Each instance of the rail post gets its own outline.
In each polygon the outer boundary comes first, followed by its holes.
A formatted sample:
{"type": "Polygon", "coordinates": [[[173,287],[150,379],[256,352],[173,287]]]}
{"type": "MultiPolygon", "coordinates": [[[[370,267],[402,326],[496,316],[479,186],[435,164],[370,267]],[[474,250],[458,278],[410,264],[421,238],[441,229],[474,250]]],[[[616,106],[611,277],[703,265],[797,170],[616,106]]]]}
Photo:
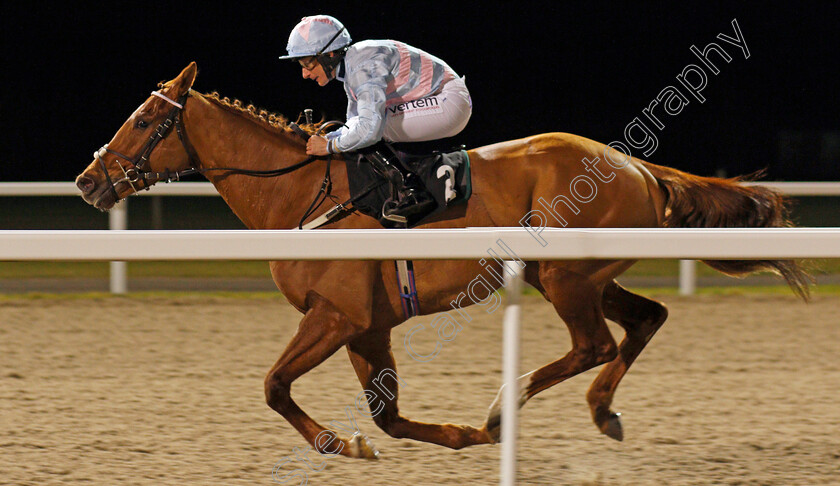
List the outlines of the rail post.
{"type": "MultiPolygon", "coordinates": [[[[125,294],[127,291],[127,263],[124,261],[110,261],[110,292],[113,294],[125,294]]],[[[109,212],[109,230],[127,230],[128,208],[128,199],[123,199],[114,206],[109,212]]]]}
{"type": "Polygon", "coordinates": [[[522,270],[516,262],[505,261],[505,279],[506,303],[503,327],[503,377],[504,385],[501,428],[501,444],[500,485],[505,486],[513,486],[516,482],[516,463],[519,399],[518,374],[520,339],[519,333],[521,312],[520,305],[522,286],[522,270]]]}
{"type": "Polygon", "coordinates": [[[680,260],[679,283],[679,291],[680,295],[693,295],[696,290],[696,260],[680,260]]]}

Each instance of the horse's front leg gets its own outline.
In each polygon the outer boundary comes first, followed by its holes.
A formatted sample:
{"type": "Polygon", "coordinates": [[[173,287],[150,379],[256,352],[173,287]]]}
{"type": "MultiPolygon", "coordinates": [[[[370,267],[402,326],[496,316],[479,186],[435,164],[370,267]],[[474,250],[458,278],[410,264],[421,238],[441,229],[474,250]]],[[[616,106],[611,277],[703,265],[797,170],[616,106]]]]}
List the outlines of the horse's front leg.
{"type": "Polygon", "coordinates": [[[407,438],[436,444],[455,449],[480,444],[493,443],[492,439],[485,429],[480,429],[467,425],[422,423],[405,418],[399,413],[398,404],[399,384],[403,379],[397,374],[395,361],[391,351],[390,338],[390,330],[381,331],[377,330],[361,335],[350,342],[347,347],[351,362],[362,385],[370,410],[370,415],[378,427],[394,438],[407,438]]]}
{"type": "Polygon", "coordinates": [[[341,347],[365,330],[354,324],[329,301],[315,292],[311,292],[307,297],[307,311],[296,333],[278,360],[266,376],[265,383],[265,394],[268,405],[283,416],[320,453],[333,454],[372,459],[376,458],[375,450],[360,443],[363,438],[355,436],[349,440],[340,438],[332,431],[327,430],[306,414],[290,397],[290,386],[296,379],[321,363],[341,347]]]}

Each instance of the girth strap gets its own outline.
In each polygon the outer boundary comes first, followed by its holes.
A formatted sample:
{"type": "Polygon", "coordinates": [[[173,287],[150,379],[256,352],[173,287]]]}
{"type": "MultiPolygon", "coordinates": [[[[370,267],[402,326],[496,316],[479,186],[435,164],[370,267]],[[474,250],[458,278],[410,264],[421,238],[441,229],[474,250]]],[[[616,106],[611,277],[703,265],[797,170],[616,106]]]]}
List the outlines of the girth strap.
{"type": "Polygon", "coordinates": [[[404,260],[397,260],[395,264],[400,292],[401,303],[406,319],[419,315],[420,311],[419,306],[419,301],[415,283],[414,275],[413,262],[404,260]]]}

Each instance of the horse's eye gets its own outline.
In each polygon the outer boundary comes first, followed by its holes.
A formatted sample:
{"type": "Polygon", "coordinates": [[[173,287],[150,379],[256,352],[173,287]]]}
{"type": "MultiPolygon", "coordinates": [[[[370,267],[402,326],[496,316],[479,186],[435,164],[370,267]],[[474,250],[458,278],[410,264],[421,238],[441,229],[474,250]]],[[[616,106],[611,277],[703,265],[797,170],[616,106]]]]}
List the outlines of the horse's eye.
{"type": "Polygon", "coordinates": [[[148,127],[148,123],[146,121],[142,120],[138,120],[135,127],[143,129],[148,127]]]}

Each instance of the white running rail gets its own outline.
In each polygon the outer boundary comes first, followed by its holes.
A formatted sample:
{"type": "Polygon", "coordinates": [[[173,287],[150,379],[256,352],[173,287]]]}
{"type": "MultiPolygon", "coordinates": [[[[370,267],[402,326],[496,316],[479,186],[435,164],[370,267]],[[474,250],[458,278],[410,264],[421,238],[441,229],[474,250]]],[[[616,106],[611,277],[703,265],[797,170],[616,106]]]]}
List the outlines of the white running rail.
{"type": "MultiPolygon", "coordinates": [[[[71,182],[18,182],[4,183],[0,182],[0,196],[79,196],[78,188],[71,182]]],[[[749,185],[761,185],[775,189],[791,196],[840,196],[840,183],[830,182],[767,182],[765,183],[745,183],[749,185]]],[[[219,196],[212,184],[204,182],[182,182],[175,184],[157,185],[153,191],[140,191],[139,196],[219,196]]],[[[696,288],[696,260],[680,260],[679,292],[684,295],[692,295],[696,288]]],[[[112,293],[125,293],[127,289],[126,265],[124,261],[111,261],[110,289],[112,293]]],[[[126,229],[128,216],[127,200],[116,206],[109,214],[109,227],[114,230],[126,229]]]]}
{"type": "MultiPolygon", "coordinates": [[[[540,235],[547,244],[543,246],[524,228],[470,228],[447,230],[415,230],[221,231],[0,231],[0,260],[143,260],[159,258],[161,247],[166,249],[167,258],[183,260],[204,259],[255,259],[278,260],[362,259],[375,260],[408,259],[473,259],[486,258],[488,250],[503,243],[509,257],[522,259],[647,258],[840,258],[840,228],[726,229],[545,229],[540,235]]],[[[518,398],[517,386],[519,343],[519,291],[523,272],[519,271],[514,279],[506,279],[508,306],[504,315],[502,437],[503,441],[500,462],[500,483],[506,486],[515,484],[518,398]]]]}

